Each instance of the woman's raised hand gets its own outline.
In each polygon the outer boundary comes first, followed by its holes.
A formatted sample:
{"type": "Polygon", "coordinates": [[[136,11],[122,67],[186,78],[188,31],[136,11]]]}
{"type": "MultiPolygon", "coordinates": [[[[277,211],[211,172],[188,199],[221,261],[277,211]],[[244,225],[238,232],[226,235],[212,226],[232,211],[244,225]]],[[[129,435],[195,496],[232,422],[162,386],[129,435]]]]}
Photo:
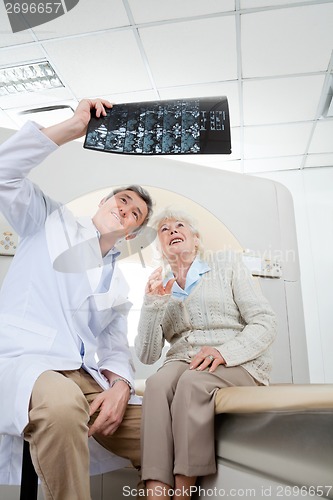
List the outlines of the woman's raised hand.
{"type": "Polygon", "coordinates": [[[148,295],[170,295],[173,285],[177,278],[173,278],[168,281],[164,287],[163,283],[162,272],[162,267],[159,267],[149,276],[147,284],[145,288],[145,293],[148,295]]]}

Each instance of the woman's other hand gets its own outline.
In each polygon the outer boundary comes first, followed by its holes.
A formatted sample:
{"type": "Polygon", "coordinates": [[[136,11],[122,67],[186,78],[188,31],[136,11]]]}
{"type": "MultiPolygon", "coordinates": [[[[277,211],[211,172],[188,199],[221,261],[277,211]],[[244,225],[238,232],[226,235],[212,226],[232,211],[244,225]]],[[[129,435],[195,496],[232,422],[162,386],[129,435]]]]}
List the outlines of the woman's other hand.
{"type": "Polygon", "coordinates": [[[209,372],[214,372],[219,365],[225,365],[226,363],[224,359],[218,350],[212,347],[206,346],[202,347],[198,354],[195,355],[190,364],[190,369],[204,370],[209,367],[209,372]]]}

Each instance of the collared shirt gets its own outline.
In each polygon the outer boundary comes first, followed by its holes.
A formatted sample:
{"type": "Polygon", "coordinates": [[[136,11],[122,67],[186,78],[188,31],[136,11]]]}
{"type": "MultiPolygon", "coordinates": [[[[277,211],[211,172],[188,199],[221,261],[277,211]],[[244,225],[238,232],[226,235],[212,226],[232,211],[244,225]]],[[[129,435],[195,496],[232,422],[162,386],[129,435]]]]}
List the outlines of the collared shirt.
{"type": "MultiPolygon", "coordinates": [[[[120,255],[120,251],[114,246],[103,258],[103,268],[100,280],[98,285],[94,293],[105,293],[109,290],[112,277],[114,269],[116,258],[120,255]]],[[[83,360],[85,350],[83,342],[81,342],[80,353],[83,360]]],[[[97,236],[99,239],[100,235],[97,230],[97,236]]]]}
{"type": "MultiPolygon", "coordinates": [[[[209,265],[205,262],[196,257],[189,269],[186,278],[185,288],[183,289],[179,286],[177,282],[174,283],[172,289],[172,296],[177,298],[183,300],[191,293],[200,280],[202,275],[211,270],[209,265]]],[[[164,281],[164,285],[172,278],[175,276],[170,272],[164,281]]]]}
{"type": "Polygon", "coordinates": [[[104,293],[109,290],[112,277],[114,269],[116,258],[120,255],[120,251],[114,246],[103,258],[103,269],[100,281],[95,292],[98,293],[104,293]]]}
{"type": "MultiPolygon", "coordinates": [[[[98,285],[94,293],[101,293],[106,292],[109,290],[115,264],[117,258],[121,253],[114,245],[103,258],[103,269],[101,277],[98,285]]],[[[96,227],[96,233],[99,240],[101,235],[96,227]]]]}

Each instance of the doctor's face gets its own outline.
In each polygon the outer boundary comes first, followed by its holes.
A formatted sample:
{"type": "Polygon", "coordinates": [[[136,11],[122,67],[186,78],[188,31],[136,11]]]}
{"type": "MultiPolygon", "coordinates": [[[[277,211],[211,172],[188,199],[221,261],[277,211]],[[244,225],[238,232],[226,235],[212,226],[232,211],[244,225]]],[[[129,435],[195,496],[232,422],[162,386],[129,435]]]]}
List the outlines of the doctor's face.
{"type": "Polygon", "coordinates": [[[106,199],[105,198],[100,202],[98,210],[93,218],[94,223],[101,235],[112,233],[116,235],[119,238],[125,237],[130,235],[144,223],[148,213],[148,209],[145,202],[136,192],[129,190],[125,190],[117,193],[111,197],[106,199]]]}

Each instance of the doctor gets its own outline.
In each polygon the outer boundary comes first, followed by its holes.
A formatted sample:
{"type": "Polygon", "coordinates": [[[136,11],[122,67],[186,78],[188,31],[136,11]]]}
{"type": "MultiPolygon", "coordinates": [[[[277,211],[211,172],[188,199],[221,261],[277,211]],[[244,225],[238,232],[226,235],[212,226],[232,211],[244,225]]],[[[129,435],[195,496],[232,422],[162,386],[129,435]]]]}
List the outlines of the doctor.
{"type": "Polygon", "coordinates": [[[104,470],[122,466],[120,456],[132,461],[134,466],[139,467],[139,451],[140,403],[133,390],[133,366],[126,336],[126,317],[131,304],[127,300],[128,288],[116,264],[117,250],[115,245],[121,238],[132,238],[147,222],[151,214],[152,202],[148,193],[139,186],[123,187],[101,201],[94,217],[76,219],[68,209],[51,199],[27,178],[28,173],[61,145],[85,134],[91,110],[95,109],[97,117],[105,114],[105,107],[112,106],[107,100],[81,100],[72,118],[54,126],[40,129],[36,124],[29,122],[0,147],[0,209],[20,237],[20,244],[3,284],[0,296],[0,435],[0,483],[16,482],[20,477],[10,469],[15,453],[14,442],[22,435],[29,441],[34,466],[42,483],[45,500],[90,500],[89,465],[93,465],[94,459],[89,454],[88,441],[103,452],[104,470]],[[118,456],[105,451],[96,441],[118,456]],[[110,457],[114,464],[105,465],[110,457]]]}

